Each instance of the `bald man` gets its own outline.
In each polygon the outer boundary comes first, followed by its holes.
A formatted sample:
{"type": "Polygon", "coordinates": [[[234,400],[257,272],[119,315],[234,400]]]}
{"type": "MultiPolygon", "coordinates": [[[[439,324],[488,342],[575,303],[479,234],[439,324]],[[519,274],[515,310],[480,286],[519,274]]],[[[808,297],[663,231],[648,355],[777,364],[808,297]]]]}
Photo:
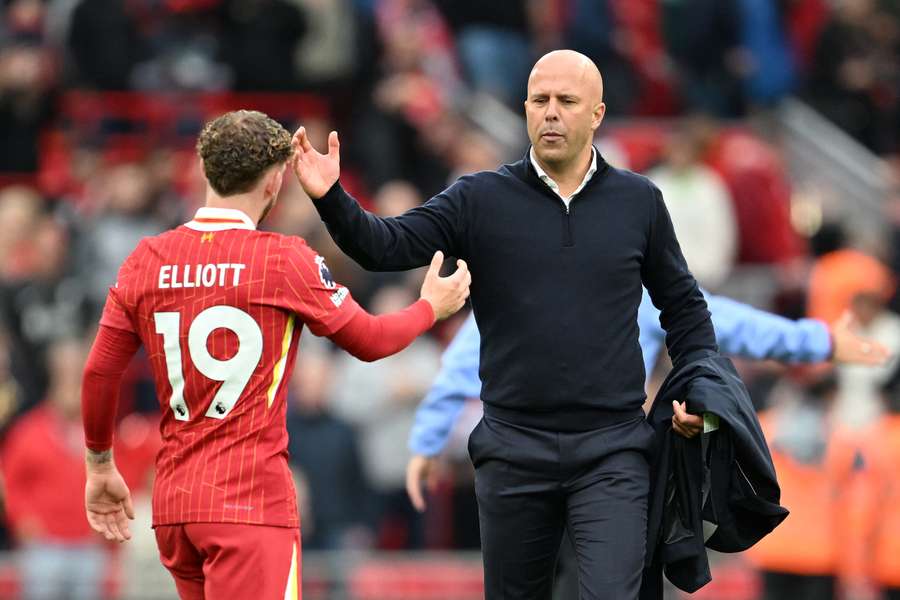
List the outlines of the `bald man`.
{"type": "MultiPolygon", "coordinates": [[[[428,202],[395,218],[380,218],[361,209],[339,184],[339,144],[336,131],[330,134],[327,155],[313,149],[302,127],[295,135],[294,171],[340,248],[369,270],[404,270],[426,265],[436,250],[467,260],[472,275],[471,298],[481,338],[480,374],[485,415],[469,439],[469,453],[475,467],[487,600],[542,600],[549,597],[555,560],[563,531],[568,529],[576,549],[582,600],[638,598],[645,547],[649,477],[647,457],[653,433],[643,414],[645,372],[638,340],[637,312],[644,284],[657,307],[674,365],[717,352],[707,305],[685,263],[659,190],[647,178],[609,166],[590,142],[605,113],[601,73],[589,59],[572,51],[555,51],[539,59],[530,75],[525,106],[531,148],[521,160],[495,170],[464,176],[428,202]]],[[[689,438],[701,431],[704,421],[676,403],[673,429],[689,438]]]]}

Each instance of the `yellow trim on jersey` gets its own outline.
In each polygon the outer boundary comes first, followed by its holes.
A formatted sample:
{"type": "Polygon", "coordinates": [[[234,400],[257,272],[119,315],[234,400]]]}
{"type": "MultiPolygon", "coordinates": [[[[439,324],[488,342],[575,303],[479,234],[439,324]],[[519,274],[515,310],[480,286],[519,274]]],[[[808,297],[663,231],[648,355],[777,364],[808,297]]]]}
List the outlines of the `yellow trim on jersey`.
{"type": "Polygon", "coordinates": [[[278,389],[284,375],[287,358],[289,352],[295,321],[295,315],[291,314],[288,319],[282,343],[282,354],[279,360],[276,364],[273,370],[273,379],[267,393],[268,400],[267,407],[271,407],[273,403],[278,389]]]}
{"type": "Polygon", "coordinates": [[[293,546],[290,569],[287,584],[285,589],[284,600],[299,600],[297,557],[297,545],[294,541],[293,546]]]}

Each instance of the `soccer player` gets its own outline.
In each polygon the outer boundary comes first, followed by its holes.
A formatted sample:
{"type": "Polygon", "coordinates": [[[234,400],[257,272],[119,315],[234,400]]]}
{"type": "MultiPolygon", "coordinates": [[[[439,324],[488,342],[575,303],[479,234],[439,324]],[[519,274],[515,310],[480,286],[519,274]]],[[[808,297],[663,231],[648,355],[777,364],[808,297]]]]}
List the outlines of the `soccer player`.
{"type": "Polygon", "coordinates": [[[208,183],[206,204],[189,223],[141,242],[121,267],[115,286],[111,288],[84,374],[82,397],[87,449],[86,512],[91,526],[110,540],[127,541],[133,509],[129,491],[117,470],[110,451],[120,375],[142,343],[151,362],[163,413],[161,424],[163,448],[159,454],[153,496],[153,521],[162,562],[171,572],[182,599],[259,598],[299,598],[299,526],[295,492],[287,462],[285,380],[289,379],[303,325],[364,360],[374,360],[401,350],[439,319],[447,317],[464,305],[471,277],[463,260],[451,277],[437,275],[443,256],[436,252],[422,286],[421,299],[400,312],[373,317],[358,306],[347,289],[334,281],[324,261],[302,239],[255,229],[277,200],[285,167],[292,156],[290,133],[264,114],[249,111],[226,113],[205,126],[196,144],[208,183]]]}

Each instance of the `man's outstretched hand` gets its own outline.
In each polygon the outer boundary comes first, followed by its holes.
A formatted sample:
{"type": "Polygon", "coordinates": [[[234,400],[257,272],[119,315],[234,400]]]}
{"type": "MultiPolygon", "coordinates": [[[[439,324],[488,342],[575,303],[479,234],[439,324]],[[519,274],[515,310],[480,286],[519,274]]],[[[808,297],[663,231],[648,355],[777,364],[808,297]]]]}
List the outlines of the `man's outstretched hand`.
{"type": "Polygon", "coordinates": [[[340,161],[338,133],[334,130],[330,133],[328,139],[328,153],[323,155],[312,146],[307,135],[305,128],[301,126],[295,133],[292,139],[294,153],[291,159],[291,166],[297,178],[307,195],[313,199],[321,198],[334,184],[338,180],[340,173],[340,161]]]}
{"type": "Polygon", "coordinates": [[[890,353],[888,349],[877,341],[864,338],[857,333],[857,326],[854,315],[848,311],[835,323],[831,326],[830,331],[832,339],[832,359],[835,363],[844,364],[852,364],[878,366],[885,364],[890,359],[890,353]]]}

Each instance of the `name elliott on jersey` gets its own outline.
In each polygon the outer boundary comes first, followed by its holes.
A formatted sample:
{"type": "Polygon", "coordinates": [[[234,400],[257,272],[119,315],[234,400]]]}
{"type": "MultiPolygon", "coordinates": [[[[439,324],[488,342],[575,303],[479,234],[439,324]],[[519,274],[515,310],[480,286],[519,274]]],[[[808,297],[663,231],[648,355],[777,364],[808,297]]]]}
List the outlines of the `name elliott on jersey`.
{"type": "Polygon", "coordinates": [[[228,284],[235,286],[240,284],[241,272],[246,268],[246,264],[222,263],[216,264],[176,265],[162,265],[159,270],[158,287],[162,289],[167,289],[224,286],[228,284]]]}

